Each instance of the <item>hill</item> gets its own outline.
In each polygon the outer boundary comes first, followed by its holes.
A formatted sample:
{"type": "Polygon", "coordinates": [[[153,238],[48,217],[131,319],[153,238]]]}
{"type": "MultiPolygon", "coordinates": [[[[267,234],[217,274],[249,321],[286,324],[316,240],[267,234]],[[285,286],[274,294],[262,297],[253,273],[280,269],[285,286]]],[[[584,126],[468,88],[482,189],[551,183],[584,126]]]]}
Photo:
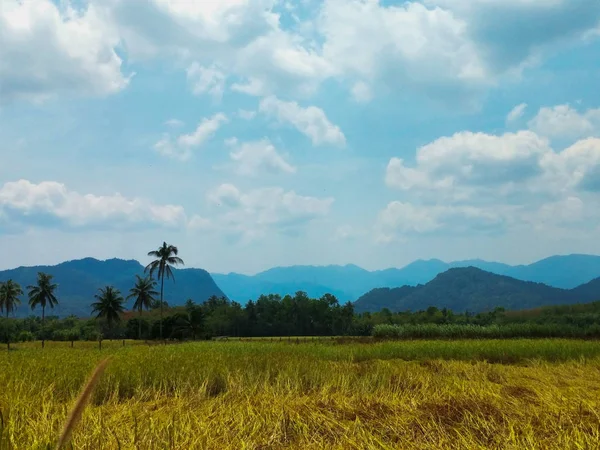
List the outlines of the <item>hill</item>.
{"type": "Polygon", "coordinates": [[[355,265],[303,266],[276,267],[252,276],[236,274],[211,274],[218,285],[233,299],[243,303],[264,293],[292,294],[298,290],[306,291],[311,297],[318,297],[328,292],[334,294],[342,301],[353,301],[372,289],[385,287],[394,288],[424,284],[432,280],[439,274],[453,268],[475,267],[495,274],[509,276],[518,280],[536,282],[559,288],[570,289],[600,277],[600,256],[588,255],[564,255],[547,258],[529,265],[512,266],[505,264],[480,260],[453,261],[449,263],[436,259],[415,261],[404,267],[373,271],[368,271],[355,265]]]}
{"type": "Polygon", "coordinates": [[[595,287],[600,287],[600,278],[572,290],[567,290],[548,286],[544,284],[519,280],[507,276],[494,274],[474,267],[449,269],[426,284],[411,288],[389,289],[375,289],[360,297],[355,303],[355,310],[359,312],[381,310],[384,306],[392,311],[421,310],[431,306],[450,309],[457,312],[466,311],[477,312],[488,311],[498,307],[513,310],[519,310],[554,305],[593,301],[600,299],[600,291],[595,287]]]}
{"type": "MultiPolygon", "coordinates": [[[[26,286],[35,284],[38,272],[42,271],[54,275],[54,280],[59,285],[58,290],[59,306],[49,313],[63,316],[70,314],[85,316],[90,314],[90,305],[93,301],[93,297],[101,286],[111,285],[119,289],[125,297],[134,282],[136,274],[143,274],[144,266],[134,260],[109,259],[103,262],[92,258],[70,261],[53,266],[20,267],[12,270],[0,271],[0,282],[11,278],[22,286],[24,290],[26,286]]],[[[165,280],[165,299],[171,306],[182,305],[189,298],[199,302],[203,301],[213,295],[222,296],[224,294],[211,277],[209,273],[201,269],[174,269],[175,282],[165,280]]],[[[17,315],[21,316],[30,314],[28,306],[24,304],[17,309],[17,315]]],[[[127,301],[127,307],[131,307],[132,301],[127,301]]]]}

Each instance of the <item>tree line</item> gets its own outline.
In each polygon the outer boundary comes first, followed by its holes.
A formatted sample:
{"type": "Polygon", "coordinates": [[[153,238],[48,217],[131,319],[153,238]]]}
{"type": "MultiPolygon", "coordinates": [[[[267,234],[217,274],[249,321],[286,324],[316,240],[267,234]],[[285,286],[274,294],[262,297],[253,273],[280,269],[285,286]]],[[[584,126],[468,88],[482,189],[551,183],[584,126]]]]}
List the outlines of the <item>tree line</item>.
{"type": "Polygon", "coordinates": [[[353,303],[340,304],[335,296],[326,294],[319,298],[311,298],[302,290],[292,295],[265,294],[242,305],[226,298],[213,296],[201,304],[189,299],[182,307],[169,307],[164,300],[165,278],[175,281],[172,267],[184,264],[176,247],[165,242],[158,248],[147,254],[154,258],[145,268],[144,276],[137,275],[126,297],[112,285],[100,288],[91,305],[93,318],[83,319],[72,316],[62,319],[46,315],[47,308],[53,309],[59,302],[57,294],[58,286],[50,274],[38,273],[36,285],[26,286],[29,306],[33,309],[41,308],[41,318],[33,316],[25,319],[8,319],[20,302],[20,297],[24,295],[22,287],[12,280],[0,284],[0,312],[5,314],[0,323],[0,335],[8,345],[15,340],[41,340],[43,347],[45,340],[93,340],[105,338],[150,339],[208,339],[218,336],[251,337],[306,336],[415,336],[460,333],[483,333],[476,327],[505,327],[501,333],[489,328],[484,332],[502,335],[508,333],[507,325],[520,323],[553,324],[552,333],[571,333],[577,327],[600,335],[594,327],[600,328],[600,303],[541,309],[538,314],[507,312],[501,307],[488,312],[475,314],[468,311],[460,313],[434,307],[414,312],[408,311],[392,313],[387,307],[376,313],[355,314],[353,303]],[[125,311],[125,299],[133,300],[133,311],[125,311]],[[418,325],[429,325],[425,329],[418,325]]]}

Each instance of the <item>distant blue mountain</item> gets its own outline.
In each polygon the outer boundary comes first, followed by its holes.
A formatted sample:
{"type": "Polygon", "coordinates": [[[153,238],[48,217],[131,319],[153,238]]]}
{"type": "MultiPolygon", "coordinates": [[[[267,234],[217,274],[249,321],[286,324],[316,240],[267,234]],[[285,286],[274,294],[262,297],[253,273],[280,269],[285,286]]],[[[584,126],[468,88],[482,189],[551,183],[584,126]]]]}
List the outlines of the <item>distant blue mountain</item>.
{"type": "MultiPolygon", "coordinates": [[[[233,273],[225,274],[211,274],[201,269],[179,269],[175,271],[175,283],[169,281],[165,286],[165,298],[171,305],[181,305],[189,298],[200,303],[212,295],[225,296],[242,304],[263,294],[293,294],[300,289],[312,297],[319,297],[329,292],[343,302],[356,300],[373,289],[423,285],[452,268],[474,267],[494,274],[507,276],[518,280],[535,282],[562,289],[571,289],[600,277],[600,256],[586,255],[566,255],[547,258],[529,265],[512,266],[500,263],[480,260],[457,261],[448,263],[436,259],[415,261],[404,267],[373,271],[366,270],[355,265],[305,266],[276,267],[252,276],[233,273]]],[[[107,285],[113,285],[126,294],[134,281],[135,275],[143,273],[143,267],[138,261],[114,259],[100,262],[92,257],[79,260],[66,262],[53,266],[21,267],[0,272],[0,282],[12,278],[24,287],[35,282],[37,271],[52,273],[59,287],[60,306],[52,313],[86,315],[90,313],[89,306],[98,288],[107,285]]],[[[24,304],[19,310],[20,315],[29,314],[24,304]]],[[[596,284],[592,283],[585,288],[587,292],[595,289],[596,284]]]]}
{"type": "Polygon", "coordinates": [[[447,262],[436,259],[415,261],[404,267],[373,271],[368,271],[355,265],[303,266],[276,267],[252,276],[236,274],[212,274],[214,280],[225,293],[232,299],[243,303],[264,293],[292,294],[298,290],[302,290],[315,297],[328,292],[334,294],[342,301],[353,301],[375,288],[393,288],[426,284],[440,274],[452,268],[474,267],[495,274],[508,276],[518,280],[535,282],[562,289],[571,289],[588,282],[600,276],[600,256],[572,254],[574,255],[553,256],[531,264],[513,266],[501,263],[481,260],[471,260],[447,262]]]}
{"type": "MultiPolygon", "coordinates": [[[[54,310],[46,311],[46,314],[88,316],[91,311],[90,305],[94,300],[94,296],[100,287],[111,285],[120,290],[125,298],[129,290],[134,285],[136,274],[143,274],[144,267],[138,262],[134,260],[127,260],[113,259],[102,261],[92,258],[85,259],[70,261],[53,266],[20,267],[15,269],[0,271],[0,282],[12,279],[20,284],[25,292],[26,286],[35,284],[38,272],[42,271],[54,276],[54,281],[59,285],[57,291],[59,304],[54,310]]],[[[216,284],[207,271],[200,269],[174,269],[175,283],[171,280],[165,281],[165,300],[171,305],[183,305],[187,299],[192,299],[200,303],[213,295],[221,296],[225,295],[216,284]]],[[[24,298],[22,304],[17,310],[18,316],[24,316],[31,313],[24,298]]],[[[132,301],[128,301],[126,306],[131,307],[132,301]]]]}

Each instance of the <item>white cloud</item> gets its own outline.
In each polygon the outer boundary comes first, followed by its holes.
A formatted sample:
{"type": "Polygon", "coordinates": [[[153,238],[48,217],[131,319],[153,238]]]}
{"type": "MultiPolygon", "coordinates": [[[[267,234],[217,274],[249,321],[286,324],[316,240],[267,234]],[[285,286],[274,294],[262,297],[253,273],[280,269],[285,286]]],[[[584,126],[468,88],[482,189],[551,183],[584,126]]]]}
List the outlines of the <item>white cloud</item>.
{"type": "Polygon", "coordinates": [[[212,96],[214,100],[221,100],[225,87],[226,76],[218,66],[214,65],[207,67],[203,67],[195,61],[187,70],[187,76],[188,82],[191,86],[192,91],[195,95],[208,94],[212,96]]]}
{"type": "Polygon", "coordinates": [[[264,237],[269,230],[283,232],[297,231],[312,221],[327,215],[334,200],[333,198],[319,198],[299,195],[292,191],[286,191],[280,187],[259,188],[244,193],[232,184],[222,184],[208,194],[208,199],[211,204],[220,207],[225,207],[224,212],[218,217],[219,226],[225,233],[239,237],[246,241],[264,237]]]}
{"type": "Polygon", "coordinates": [[[118,193],[110,196],[99,196],[91,194],[83,194],[68,190],[64,184],[48,181],[35,184],[25,179],[14,182],[7,182],[0,189],[0,211],[7,221],[13,224],[23,223],[27,224],[45,226],[57,223],[75,228],[97,226],[111,228],[122,228],[130,226],[140,227],[146,225],[166,227],[179,227],[185,224],[186,216],[183,207],[175,205],[157,205],[145,199],[124,197],[118,193]]]}
{"type": "Polygon", "coordinates": [[[505,224],[506,218],[502,214],[502,210],[487,208],[480,208],[469,206],[439,205],[417,205],[398,201],[394,201],[389,203],[385,209],[379,213],[375,226],[376,240],[380,242],[390,242],[411,234],[419,234],[430,233],[440,230],[450,234],[457,233],[469,233],[475,230],[486,232],[494,231],[505,224]]]}
{"type": "Polygon", "coordinates": [[[551,51],[550,47],[558,43],[563,43],[584,38],[589,31],[595,29],[600,21],[600,4],[595,0],[548,0],[544,1],[528,0],[427,0],[428,5],[445,9],[468,24],[466,32],[471,40],[476,43],[479,53],[485,56],[486,66],[495,73],[533,63],[545,52],[551,51]],[[546,26],[531,26],[535,22],[546,26]]]}
{"type": "Polygon", "coordinates": [[[191,158],[194,149],[201,146],[213,137],[216,132],[228,119],[224,114],[218,113],[211,117],[202,120],[194,132],[187,134],[182,134],[173,140],[169,134],[165,134],[154,146],[155,150],[161,155],[185,161],[191,158]]]}
{"type": "MultiPolygon", "coordinates": [[[[271,142],[267,138],[257,141],[241,143],[236,149],[230,153],[231,160],[234,161],[237,173],[244,175],[255,176],[262,172],[279,173],[286,173],[291,174],[296,172],[296,168],[287,162],[277,151],[271,142]]],[[[237,144],[236,141],[233,145],[237,144]]]]}
{"type": "Polygon", "coordinates": [[[278,0],[246,0],[169,2],[165,0],[151,0],[135,4],[127,0],[106,0],[106,14],[111,16],[118,28],[132,59],[156,58],[167,56],[179,61],[195,62],[204,67],[216,64],[222,72],[247,81],[232,84],[232,89],[252,95],[265,95],[276,92],[313,93],[321,81],[332,75],[333,69],[328,62],[299,35],[281,28],[279,13],[273,12],[278,0]]]}
{"type": "MultiPolygon", "coordinates": [[[[329,0],[324,3],[319,20],[319,30],[324,35],[323,54],[341,73],[370,83],[383,82],[392,90],[405,89],[407,85],[431,95],[432,99],[448,96],[459,98],[473,92],[490,83],[490,77],[474,43],[467,36],[468,24],[448,11],[440,8],[429,9],[420,3],[408,2],[398,6],[382,6],[378,1],[360,0],[329,0]]],[[[364,90],[359,83],[358,91],[364,90]]]]}
{"type": "Polygon", "coordinates": [[[508,115],[506,119],[508,123],[511,123],[516,121],[522,117],[528,105],[525,103],[521,103],[513,108],[508,115]]]}
{"type": "Polygon", "coordinates": [[[431,196],[446,200],[465,200],[475,196],[500,196],[513,193],[517,187],[543,173],[542,161],[544,156],[553,153],[547,140],[530,131],[519,131],[498,136],[481,133],[461,132],[449,137],[442,137],[418,149],[416,155],[416,163],[414,167],[407,167],[402,159],[392,158],[388,164],[384,180],[388,186],[418,195],[431,196]]]}
{"type": "Polygon", "coordinates": [[[535,117],[529,121],[528,125],[532,130],[541,135],[551,138],[556,138],[575,139],[600,135],[600,109],[589,109],[588,111],[581,113],[567,105],[557,105],[559,106],[541,108],[535,117]]]}
{"type": "Polygon", "coordinates": [[[94,3],[83,10],[76,10],[67,3],[63,8],[48,0],[2,0],[0,11],[0,40],[1,44],[0,73],[0,102],[23,99],[38,102],[62,94],[108,95],[126,88],[131,75],[122,74],[122,60],[115,50],[120,41],[119,33],[94,3]]]}
{"type": "Polygon", "coordinates": [[[378,218],[375,230],[379,240],[384,241],[415,232],[422,233],[441,230],[445,232],[468,231],[496,231],[512,227],[525,226],[549,229],[575,223],[582,227],[600,218],[598,214],[587,213],[600,199],[600,138],[590,138],[581,140],[561,151],[552,148],[547,140],[529,130],[497,136],[480,133],[464,132],[441,138],[417,150],[414,167],[407,166],[401,158],[391,158],[385,176],[386,184],[410,196],[410,200],[391,202],[378,218]]]}
{"type": "Polygon", "coordinates": [[[234,207],[239,205],[240,203],[241,194],[237,187],[231,184],[221,184],[215,189],[209,192],[207,196],[208,201],[213,204],[218,206],[222,206],[234,207]]]}
{"type": "Polygon", "coordinates": [[[269,96],[261,100],[259,107],[259,111],[270,117],[276,118],[279,122],[288,123],[295,127],[299,131],[309,137],[314,145],[323,145],[327,144],[340,146],[344,146],[346,142],[345,137],[339,127],[331,123],[322,109],[312,106],[304,108],[300,106],[295,102],[289,102],[283,101],[273,96],[269,96]]]}
{"type": "Polygon", "coordinates": [[[541,162],[547,175],[543,186],[547,189],[554,188],[555,191],[564,192],[579,191],[600,192],[600,138],[588,138],[577,142],[561,152],[550,154],[541,162]]]}

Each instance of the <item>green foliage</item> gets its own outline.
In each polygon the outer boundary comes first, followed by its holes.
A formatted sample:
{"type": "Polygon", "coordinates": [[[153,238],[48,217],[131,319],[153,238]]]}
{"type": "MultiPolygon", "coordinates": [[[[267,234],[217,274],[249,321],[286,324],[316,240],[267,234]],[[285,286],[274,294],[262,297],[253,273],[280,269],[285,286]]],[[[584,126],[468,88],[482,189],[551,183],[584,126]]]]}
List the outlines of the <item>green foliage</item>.
{"type": "Polygon", "coordinates": [[[513,324],[484,326],[469,324],[429,324],[407,325],[393,325],[383,324],[375,326],[373,330],[373,336],[377,338],[418,339],[490,339],[523,338],[600,338],[600,325],[593,325],[586,327],[578,327],[569,325],[525,323],[515,323],[513,324]]]}
{"type": "Polygon", "coordinates": [[[41,272],[38,272],[37,277],[37,284],[28,286],[28,290],[29,304],[32,310],[39,305],[42,309],[42,321],[44,321],[45,315],[45,310],[46,306],[52,308],[59,303],[55,293],[58,285],[52,282],[53,276],[49,274],[41,272]]]}
{"type": "Polygon", "coordinates": [[[120,316],[124,310],[123,304],[124,300],[119,290],[116,289],[111,286],[107,286],[99,289],[99,294],[94,295],[97,301],[91,305],[93,312],[97,314],[96,318],[104,319],[109,327],[110,328],[116,323],[120,321],[120,316]]]}
{"type": "Polygon", "coordinates": [[[160,313],[161,319],[159,323],[159,329],[160,339],[163,339],[163,320],[164,298],[164,277],[174,279],[172,267],[179,265],[184,265],[184,261],[178,256],[178,247],[163,242],[162,246],[157,249],[159,250],[150,251],[147,255],[155,258],[157,258],[146,266],[145,271],[149,271],[149,275],[151,278],[155,272],[158,279],[161,283],[160,298],[160,313]]]}
{"type": "Polygon", "coordinates": [[[9,314],[13,313],[16,308],[21,302],[19,297],[24,294],[23,293],[21,286],[16,282],[11,279],[0,284],[0,313],[4,312],[8,319],[9,314]]]}

